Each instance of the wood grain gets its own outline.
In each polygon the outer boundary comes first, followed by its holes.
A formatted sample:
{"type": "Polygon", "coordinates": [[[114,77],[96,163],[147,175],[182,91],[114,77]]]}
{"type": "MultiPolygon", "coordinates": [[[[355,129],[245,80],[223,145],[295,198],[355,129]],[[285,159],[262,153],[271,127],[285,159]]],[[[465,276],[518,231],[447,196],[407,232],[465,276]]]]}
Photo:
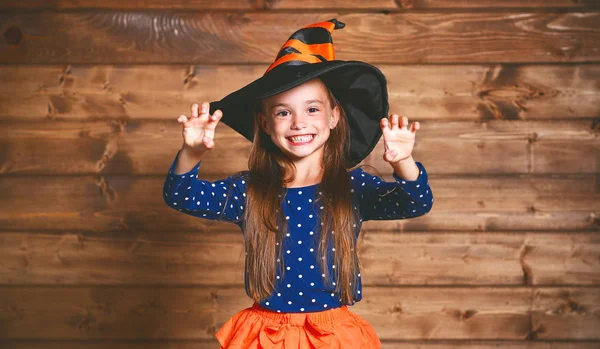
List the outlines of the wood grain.
{"type": "MultiPolygon", "coordinates": [[[[200,286],[244,285],[244,258],[243,239],[239,230],[231,230],[210,234],[199,234],[172,232],[158,233],[132,233],[126,232],[95,234],[89,233],[27,232],[4,232],[0,234],[0,253],[3,257],[0,269],[0,279],[3,285],[123,285],[200,286]]],[[[503,233],[441,233],[419,232],[400,234],[365,229],[361,234],[358,247],[363,285],[396,286],[424,286],[433,287],[438,285],[469,286],[514,286],[527,285],[542,286],[579,285],[600,286],[600,238],[597,233],[503,233]]]]}
{"type": "MultiPolygon", "coordinates": [[[[279,13],[128,12],[110,11],[40,12],[11,12],[0,14],[0,30],[5,38],[0,44],[0,63],[131,64],[175,63],[212,64],[223,63],[270,64],[283,44],[295,30],[316,21],[313,13],[288,13],[284,22],[279,13]]],[[[347,24],[346,28],[335,34],[336,58],[342,60],[359,60],[374,64],[391,63],[397,64],[418,63],[491,63],[597,62],[600,58],[600,33],[597,28],[599,12],[572,13],[504,12],[472,13],[332,13],[319,13],[322,19],[338,18],[347,24]]]]}
{"type": "MultiPolygon", "coordinates": [[[[232,228],[230,223],[212,221],[182,214],[168,207],[163,200],[162,189],[165,177],[91,176],[28,176],[24,177],[4,177],[0,182],[0,230],[11,231],[49,230],[56,231],[94,231],[98,232],[119,231],[180,231],[209,233],[232,228]]],[[[567,175],[555,178],[521,175],[517,177],[490,177],[454,176],[428,179],[435,199],[431,212],[423,216],[411,219],[387,221],[370,221],[362,227],[387,232],[468,230],[479,231],[529,230],[538,231],[586,231],[599,229],[598,209],[600,197],[596,189],[597,179],[595,175],[567,175]]]]}
{"type": "MultiPolygon", "coordinates": [[[[0,303],[4,309],[0,334],[5,340],[18,338],[63,340],[100,339],[106,340],[147,338],[193,340],[214,338],[214,333],[230,316],[252,304],[242,287],[226,288],[204,287],[200,288],[146,287],[0,287],[0,303]],[[37,329],[33,334],[31,328],[37,329]]],[[[600,324],[597,317],[599,292],[597,288],[433,288],[365,287],[363,300],[352,307],[352,311],[367,320],[376,330],[381,339],[426,340],[521,340],[543,336],[555,339],[575,338],[585,340],[599,340],[597,328],[600,324]],[[570,311],[570,304],[587,311],[570,311]],[[559,326],[561,331],[553,330],[559,326]]]]}
{"type": "Polygon", "coordinates": [[[222,0],[218,1],[202,0],[173,0],[166,3],[160,0],[102,0],[55,0],[51,1],[43,0],[1,0],[0,8],[9,9],[74,9],[91,8],[135,10],[140,9],[159,9],[163,10],[176,9],[211,10],[239,10],[284,9],[288,10],[303,9],[323,10],[330,9],[365,10],[388,10],[433,9],[472,9],[507,8],[558,8],[581,9],[593,7],[597,4],[592,0],[530,0],[526,2],[518,0],[463,0],[459,1],[445,0],[371,0],[367,1],[357,0],[346,0],[342,1],[330,0],[308,0],[304,1],[282,0],[222,0]]]}
{"type": "MultiPolygon", "coordinates": [[[[174,119],[181,114],[189,114],[189,106],[193,103],[218,100],[249,83],[263,74],[267,66],[227,65],[206,66],[202,65],[116,65],[38,65],[0,65],[0,72],[3,82],[0,86],[0,120],[78,120],[111,119],[129,120],[134,119],[174,119]]],[[[387,78],[390,111],[421,120],[549,120],[579,118],[592,118],[600,116],[599,65],[511,65],[383,65],[378,65],[387,78]]]]}
{"type": "MultiPolygon", "coordinates": [[[[48,341],[25,341],[21,340],[15,341],[0,341],[1,344],[13,349],[103,349],[109,347],[113,349],[213,349],[219,346],[218,341],[214,340],[132,340],[125,341],[113,340],[98,340],[62,341],[58,340],[48,341]]],[[[523,340],[481,340],[472,342],[468,341],[418,340],[387,340],[383,339],[381,349],[496,349],[500,347],[511,349],[598,349],[598,341],[578,341],[574,342],[554,341],[547,342],[523,340]]]]}
{"type": "MultiPolygon", "coordinates": [[[[497,120],[486,122],[443,122],[409,119],[410,122],[419,121],[420,125],[412,158],[423,163],[432,175],[488,175],[492,176],[524,174],[595,174],[600,165],[600,150],[599,125],[595,120],[535,121],[519,121],[497,120]]],[[[19,175],[162,175],[166,173],[182,143],[181,126],[175,121],[110,121],[68,122],[57,121],[4,123],[0,130],[0,174],[19,175]]],[[[251,143],[225,124],[218,124],[215,138],[215,147],[203,157],[202,176],[226,176],[246,169],[251,143]]],[[[382,138],[373,151],[360,165],[372,166],[383,175],[389,174],[391,167],[383,159],[384,147],[382,138]]]]}

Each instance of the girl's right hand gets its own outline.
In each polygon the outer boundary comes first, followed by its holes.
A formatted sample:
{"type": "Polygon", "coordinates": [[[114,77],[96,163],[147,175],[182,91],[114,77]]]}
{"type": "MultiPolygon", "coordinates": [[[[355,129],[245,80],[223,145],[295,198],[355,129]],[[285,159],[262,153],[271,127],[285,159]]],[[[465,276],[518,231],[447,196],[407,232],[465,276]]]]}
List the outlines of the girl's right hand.
{"type": "Polygon", "coordinates": [[[184,143],[183,147],[186,148],[195,154],[200,154],[214,147],[214,137],[215,129],[222,116],[222,112],[220,110],[216,110],[211,116],[209,113],[209,102],[203,102],[199,113],[199,105],[195,103],[191,106],[191,117],[189,118],[184,115],[178,116],[180,117],[176,120],[181,123],[183,128],[182,132],[184,143]]]}

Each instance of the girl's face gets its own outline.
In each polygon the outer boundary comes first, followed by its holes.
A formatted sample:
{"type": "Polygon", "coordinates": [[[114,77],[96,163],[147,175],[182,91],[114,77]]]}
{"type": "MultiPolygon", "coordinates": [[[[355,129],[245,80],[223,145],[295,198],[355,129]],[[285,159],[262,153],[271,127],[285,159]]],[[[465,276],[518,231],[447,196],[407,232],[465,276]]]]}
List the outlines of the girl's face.
{"type": "Polygon", "coordinates": [[[297,161],[307,159],[316,165],[320,165],[323,157],[324,145],[329,137],[331,129],[335,128],[339,119],[340,112],[338,107],[331,109],[327,89],[320,80],[314,79],[287,91],[262,100],[262,111],[259,115],[260,124],[263,129],[271,138],[275,145],[293,161],[297,161]]]}

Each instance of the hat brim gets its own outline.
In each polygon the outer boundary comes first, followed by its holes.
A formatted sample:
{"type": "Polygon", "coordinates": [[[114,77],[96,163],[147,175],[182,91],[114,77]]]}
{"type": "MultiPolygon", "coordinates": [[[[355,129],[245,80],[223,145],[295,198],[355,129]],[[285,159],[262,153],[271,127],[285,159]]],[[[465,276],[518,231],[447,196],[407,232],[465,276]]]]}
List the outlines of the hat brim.
{"type": "Polygon", "coordinates": [[[254,133],[253,108],[256,103],[262,99],[281,93],[300,85],[315,78],[319,78],[327,85],[343,107],[348,119],[350,134],[350,154],[348,154],[348,167],[353,167],[369,155],[378,142],[382,135],[380,124],[381,119],[388,116],[389,109],[386,79],[379,69],[369,64],[358,61],[342,61],[337,60],[319,63],[285,66],[280,66],[275,68],[267,74],[218,101],[210,103],[210,114],[219,109],[224,113],[221,121],[252,142],[254,133]]]}

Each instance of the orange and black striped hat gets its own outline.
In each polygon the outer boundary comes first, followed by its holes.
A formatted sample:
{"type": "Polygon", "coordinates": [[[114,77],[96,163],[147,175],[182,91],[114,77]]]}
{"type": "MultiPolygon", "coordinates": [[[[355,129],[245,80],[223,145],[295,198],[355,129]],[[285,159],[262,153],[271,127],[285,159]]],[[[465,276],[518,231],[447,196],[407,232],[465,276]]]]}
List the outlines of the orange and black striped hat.
{"type": "Polygon", "coordinates": [[[260,100],[288,90],[318,77],[330,89],[345,111],[350,129],[350,152],[347,160],[348,168],[353,167],[365,158],[374,148],[382,135],[379,123],[382,118],[387,117],[389,109],[386,79],[379,69],[369,64],[358,61],[343,61],[335,59],[335,53],[331,34],[334,30],[344,28],[345,24],[335,19],[306,26],[294,32],[280,49],[274,61],[260,78],[218,101],[210,102],[210,114],[219,109],[223,112],[222,121],[252,142],[254,133],[254,105],[260,100]]]}

